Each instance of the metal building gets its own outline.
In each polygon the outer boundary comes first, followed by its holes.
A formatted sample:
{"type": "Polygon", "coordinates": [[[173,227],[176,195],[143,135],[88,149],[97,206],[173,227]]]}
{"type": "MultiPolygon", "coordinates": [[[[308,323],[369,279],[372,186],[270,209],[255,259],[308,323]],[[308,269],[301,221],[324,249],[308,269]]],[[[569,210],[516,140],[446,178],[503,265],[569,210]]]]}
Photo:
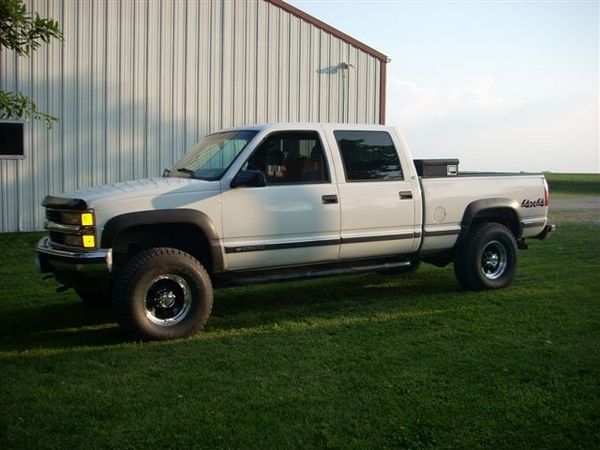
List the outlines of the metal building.
{"type": "Polygon", "coordinates": [[[0,53],[0,89],[23,92],[37,103],[39,109],[58,117],[60,121],[49,131],[42,122],[29,122],[24,126],[25,157],[21,159],[0,159],[0,232],[40,230],[45,219],[40,204],[45,195],[100,184],[160,175],[163,169],[170,166],[208,132],[231,126],[257,122],[304,121],[367,123],[384,123],[386,56],[281,0],[234,1],[72,0],[29,0],[27,9],[59,21],[66,40],[41,47],[28,59],[7,51],[0,53]]]}

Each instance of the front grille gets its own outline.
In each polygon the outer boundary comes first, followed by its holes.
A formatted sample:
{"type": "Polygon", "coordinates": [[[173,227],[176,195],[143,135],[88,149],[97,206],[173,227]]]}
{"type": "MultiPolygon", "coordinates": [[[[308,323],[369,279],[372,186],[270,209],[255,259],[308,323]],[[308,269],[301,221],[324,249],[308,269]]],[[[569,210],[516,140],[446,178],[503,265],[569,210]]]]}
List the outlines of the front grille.
{"type": "Polygon", "coordinates": [[[61,245],[65,245],[65,235],[61,233],[52,231],[49,232],[50,241],[57,244],[61,245]]]}
{"type": "Polygon", "coordinates": [[[49,221],[60,224],[62,223],[62,216],[61,212],[57,210],[47,209],[46,212],[46,219],[49,221]]]}
{"type": "MultiPolygon", "coordinates": [[[[95,249],[95,241],[89,236],[94,236],[95,232],[94,225],[81,226],[81,220],[82,214],[93,214],[93,210],[81,210],[77,211],[72,209],[60,209],[46,208],[45,216],[47,220],[45,227],[48,231],[50,243],[62,248],[63,247],[79,251],[87,251],[95,249]]],[[[96,222],[92,216],[92,223],[96,222]]]]}

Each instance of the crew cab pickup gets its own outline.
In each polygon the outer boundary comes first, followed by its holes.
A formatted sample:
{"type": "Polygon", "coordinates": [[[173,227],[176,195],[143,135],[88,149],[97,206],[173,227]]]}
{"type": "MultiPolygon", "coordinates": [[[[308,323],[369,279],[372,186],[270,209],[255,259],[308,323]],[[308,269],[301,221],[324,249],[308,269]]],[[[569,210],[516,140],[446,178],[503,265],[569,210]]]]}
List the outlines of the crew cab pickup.
{"type": "Polygon", "coordinates": [[[505,288],[512,282],[517,266],[517,248],[526,248],[525,238],[543,239],[554,227],[547,222],[549,196],[547,184],[542,174],[495,174],[459,173],[457,160],[414,160],[400,131],[391,126],[299,123],[291,124],[259,124],[211,133],[161,177],[101,186],[45,197],[47,235],[38,244],[38,265],[42,272],[51,272],[62,286],[72,287],[85,302],[112,302],[119,323],[135,337],[143,339],[169,339],[189,336],[204,328],[211,312],[214,286],[336,274],[366,270],[407,271],[416,269],[421,261],[442,266],[452,263],[459,285],[470,290],[505,288]]]}

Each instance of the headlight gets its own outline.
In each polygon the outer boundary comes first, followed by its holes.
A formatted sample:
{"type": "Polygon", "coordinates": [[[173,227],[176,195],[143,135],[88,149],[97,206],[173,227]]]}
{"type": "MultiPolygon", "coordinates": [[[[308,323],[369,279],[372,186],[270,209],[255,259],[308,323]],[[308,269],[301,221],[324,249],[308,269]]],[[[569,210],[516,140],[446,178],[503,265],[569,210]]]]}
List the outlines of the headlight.
{"type": "Polygon", "coordinates": [[[82,213],[80,217],[81,223],[81,225],[86,226],[93,226],[94,224],[94,217],[93,213],[87,212],[86,213],[82,213]]]}
{"type": "Polygon", "coordinates": [[[68,246],[90,248],[95,248],[95,236],[90,234],[90,235],[84,234],[86,235],[64,235],[64,244],[68,246]]]}
{"type": "Polygon", "coordinates": [[[70,225],[93,226],[95,222],[94,218],[94,214],[91,212],[62,212],[61,218],[63,224],[70,225]]]}
{"type": "Polygon", "coordinates": [[[78,235],[64,235],[63,240],[64,240],[64,244],[68,246],[78,247],[82,247],[82,237],[78,235]]]}
{"type": "Polygon", "coordinates": [[[87,248],[91,248],[95,247],[95,239],[94,235],[83,235],[82,238],[83,243],[83,247],[87,248]]]}
{"type": "Polygon", "coordinates": [[[96,248],[95,231],[95,214],[93,210],[66,210],[47,208],[46,213],[47,222],[45,226],[50,235],[50,241],[60,246],[72,247],[89,250],[96,248]]]}

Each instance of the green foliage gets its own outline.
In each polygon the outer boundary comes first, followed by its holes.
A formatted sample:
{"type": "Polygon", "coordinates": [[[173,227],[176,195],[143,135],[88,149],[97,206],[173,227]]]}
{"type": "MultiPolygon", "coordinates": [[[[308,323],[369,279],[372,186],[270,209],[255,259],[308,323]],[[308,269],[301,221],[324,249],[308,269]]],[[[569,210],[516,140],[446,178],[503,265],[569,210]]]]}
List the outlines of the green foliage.
{"type": "Polygon", "coordinates": [[[42,112],[38,110],[36,104],[29,98],[20,93],[13,93],[4,91],[0,91],[0,119],[8,119],[15,118],[43,120],[48,128],[52,128],[54,122],[58,120],[57,118],[42,112]]]}
{"type": "Polygon", "coordinates": [[[597,209],[573,215],[571,210],[551,211],[558,230],[544,242],[531,241],[529,250],[519,252],[520,268],[512,287],[495,292],[460,292],[450,267],[440,269],[424,265],[414,274],[405,277],[371,274],[216,290],[213,313],[204,332],[189,340],[140,344],[126,341],[107,310],[86,308],[72,292],[55,293],[53,280],[42,281],[32,266],[33,249],[40,234],[0,234],[0,285],[3,291],[0,312],[0,448],[412,448],[526,449],[541,448],[596,448],[600,438],[600,314],[598,264],[600,223],[597,209]]]}
{"type": "MultiPolygon", "coordinates": [[[[0,50],[5,49],[13,50],[18,56],[28,56],[43,43],[47,43],[54,39],[63,40],[63,35],[56,20],[40,17],[38,13],[32,14],[26,11],[26,7],[22,0],[0,0],[0,50]]],[[[0,118],[16,118],[44,120],[47,127],[51,128],[57,118],[39,111],[35,103],[21,93],[11,93],[0,90],[0,118]]]]}
{"type": "Polygon", "coordinates": [[[53,37],[62,41],[63,35],[56,20],[40,17],[38,13],[32,14],[27,12],[25,4],[20,0],[0,0],[0,47],[7,48],[14,50],[17,54],[27,56],[38,48],[42,43],[48,43],[53,37]]]}

